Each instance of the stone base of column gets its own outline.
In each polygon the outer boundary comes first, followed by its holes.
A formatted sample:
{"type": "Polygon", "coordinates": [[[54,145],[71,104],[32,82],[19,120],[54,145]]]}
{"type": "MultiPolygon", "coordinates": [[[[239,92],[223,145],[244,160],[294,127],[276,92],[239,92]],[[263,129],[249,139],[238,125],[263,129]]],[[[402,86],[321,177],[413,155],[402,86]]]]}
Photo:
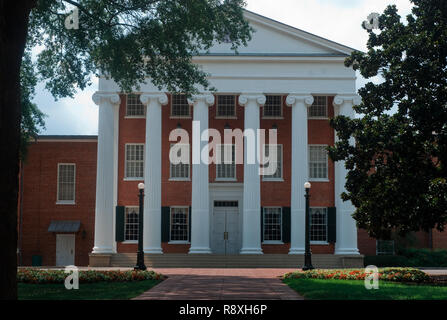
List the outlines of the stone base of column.
{"type": "Polygon", "coordinates": [[[92,253],[90,254],[89,255],[89,267],[110,267],[111,260],[112,254],[100,254],[92,253]]]}
{"type": "Polygon", "coordinates": [[[301,255],[305,254],[305,248],[290,248],[289,253],[287,254],[301,255]]]}
{"type": "Polygon", "coordinates": [[[212,252],[210,248],[202,247],[191,247],[189,251],[189,254],[211,254],[212,252]]]}
{"type": "Polygon", "coordinates": [[[162,248],[144,248],[143,250],[145,254],[163,254],[163,252],[162,248]]]}
{"type": "Polygon", "coordinates": [[[335,251],[334,255],[358,255],[360,254],[358,248],[336,248],[335,251]]]}
{"type": "Polygon", "coordinates": [[[240,252],[240,254],[263,254],[262,249],[260,248],[242,248],[240,252]]]}
{"type": "Polygon", "coordinates": [[[92,254],[112,254],[116,253],[116,252],[113,247],[94,247],[92,251],[92,254]]]}

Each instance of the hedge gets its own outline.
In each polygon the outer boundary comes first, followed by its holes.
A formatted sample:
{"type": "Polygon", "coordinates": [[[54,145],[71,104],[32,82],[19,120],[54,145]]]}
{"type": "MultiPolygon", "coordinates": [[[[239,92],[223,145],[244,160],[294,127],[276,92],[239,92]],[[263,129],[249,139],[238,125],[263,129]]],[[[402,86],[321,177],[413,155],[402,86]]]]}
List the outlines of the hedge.
{"type": "MultiPolygon", "coordinates": [[[[315,270],[303,271],[298,271],[287,273],[282,277],[285,279],[329,279],[352,280],[364,280],[367,275],[363,269],[313,269],[315,270]]],[[[426,283],[433,281],[428,275],[422,271],[412,268],[383,268],[379,270],[379,280],[401,282],[426,283]]]]}
{"type": "MultiPolygon", "coordinates": [[[[112,271],[90,270],[79,270],[79,282],[82,283],[107,282],[125,282],[149,280],[163,280],[164,276],[153,271],[136,271],[132,270],[126,271],[112,271]]],[[[65,279],[69,274],[64,272],[64,270],[49,270],[25,268],[23,269],[19,269],[17,273],[17,282],[42,284],[47,283],[64,283],[65,279]]]]}
{"type": "Polygon", "coordinates": [[[447,250],[414,249],[399,249],[399,255],[387,255],[369,256],[365,256],[364,261],[365,266],[370,265],[374,265],[380,267],[447,267],[447,250]]]}

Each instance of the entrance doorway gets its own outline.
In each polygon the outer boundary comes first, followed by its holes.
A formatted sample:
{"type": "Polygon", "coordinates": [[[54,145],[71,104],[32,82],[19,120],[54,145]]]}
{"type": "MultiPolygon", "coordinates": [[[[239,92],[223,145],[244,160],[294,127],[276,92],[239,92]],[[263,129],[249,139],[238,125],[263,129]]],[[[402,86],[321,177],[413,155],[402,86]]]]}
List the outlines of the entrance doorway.
{"type": "Polygon", "coordinates": [[[213,223],[211,243],[212,250],[214,254],[234,255],[239,253],[241,240],[240,238],[239,213],[238,201],[215,201],[213,211],[213,223]]]}
{"type": "Polygon", "coordinates": [[[56,266],[63,266],[74,265],[75,257],[75,234],[56,234],[56,266]]]}

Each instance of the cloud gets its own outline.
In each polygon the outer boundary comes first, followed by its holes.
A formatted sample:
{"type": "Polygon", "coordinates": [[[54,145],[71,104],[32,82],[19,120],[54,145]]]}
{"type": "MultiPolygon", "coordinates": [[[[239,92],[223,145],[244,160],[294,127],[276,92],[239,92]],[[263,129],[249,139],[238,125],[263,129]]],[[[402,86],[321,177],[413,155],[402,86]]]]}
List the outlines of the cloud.
{"type": "Polygon", "coordinates": [[[73,98],[66,98],[55,101],[51,94],[45,90],[43,84],[39,84],[36,90],[36,96],[34,101],[44,113],[48,116],[45,120],[46,124],[46,130],[41,134],[62,135],[92,135],[97,134],[98,116],[98,108],[93,102],[91,97],[96,90],[98,84],[90,86],[83,91],[79,91],[73,98]]]}

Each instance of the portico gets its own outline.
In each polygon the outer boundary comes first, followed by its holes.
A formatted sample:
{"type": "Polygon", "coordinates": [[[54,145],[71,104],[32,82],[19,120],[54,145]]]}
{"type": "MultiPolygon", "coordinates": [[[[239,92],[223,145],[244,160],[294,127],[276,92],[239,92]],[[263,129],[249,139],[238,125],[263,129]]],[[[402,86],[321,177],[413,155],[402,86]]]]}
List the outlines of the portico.
{"type": "Polygon", "coordinates": [[[157,88],[149,81],[135,91],[146,111],[136,120],[131,117],[120,117],[120,108],[126,108],[129,102],[112,79],[100,78],[99,89],[93,99],[99,106],[98,163],[96,201],[95,246],[90,257],[113,260],[122,255],[133,240],[117,240],[117,226],[129,224],[125,210],[133,205],[131,194],[132,181],[145,181],[144,221],[144,252],[157,262],[166,259],[156,257],[180,253],[192,256],[236,255],[259,256],[277,251],[294,259],[299,259],[304,252],[304,182],[310,180],[315,186],[314,209],[321,209],[321,221],[316,226],[315,249],[341,256],[358,256],[356,227],[351,215],[354,210],[352,205],[341,200],[346,174],[344,163],[326,161],[326,166],[319,158],[310,168],[310,147],[334,144],[334,134],[327,125],[331,113],[353,116],[352,106],[359,102],[355,87],[355,72],[342,64],[352,49],[248,12],[247,17],[256,30],[253,41],[236,56],[226,44],[217,44],[209,52],[193,58],[208,73],[210,84],[218,90],[212,93],[203,89],[188,99],[190,111],[180,116],[172,113],[174,94],[157,88]],[[221,130],[225,128],[252,130],[277,128],[281,153],[280,175],[265,180],[259,173],[260,163],[247,160],[263,150],[264,146],[257,138],[254,147],[244,138],[242,165],[234,165],[234,179],[217,179],[214,175],[214,167],[199,160],[208,147],[208,128],[221,130]],[[169,164],[163,160],[171,142],[163,135],[164,125],[184,129],[190,133],[192,163],[181,169],[190,171],[180,179],[169,179],[169,164]],[[118,150],[129,144],[144,145],[144,177],[118,179],[124,167],[138,162],[128,154],[119,159],[118,150]],[[142,136],[135,138],[120,129],[120,121],[133,121],[145,129],[142,136]],[[224,102],[218,95],[224,95],[234,103],[235,114],[218,115],[216,108],[224,102]],[[326,116],[309,116],[311,107],[315,105],[317,97],[325,97],[325,103],[317,106],[326,110],[326,116]],[[329,214],[336,209],[336,239],[329,237],[329,214]],[[273,106],[272,101],[277,101],[279,113],[265,113],[266,105],[273,106]],[[308,174],[315,167],[324,177],[312,177],[308,174]],[[181,215],[176,215],[171,208],[184,208],[181,215]],[[183,235],[180,241],[169,236],[174,233],[183,235]],[[190,124],[194,121],[200,122],[200,131],[190,124]],[[174,192],[182,193],[182,200],[176,200],[174,192]],[[276,47],[269,44],[273,36],[276,47]]]}

